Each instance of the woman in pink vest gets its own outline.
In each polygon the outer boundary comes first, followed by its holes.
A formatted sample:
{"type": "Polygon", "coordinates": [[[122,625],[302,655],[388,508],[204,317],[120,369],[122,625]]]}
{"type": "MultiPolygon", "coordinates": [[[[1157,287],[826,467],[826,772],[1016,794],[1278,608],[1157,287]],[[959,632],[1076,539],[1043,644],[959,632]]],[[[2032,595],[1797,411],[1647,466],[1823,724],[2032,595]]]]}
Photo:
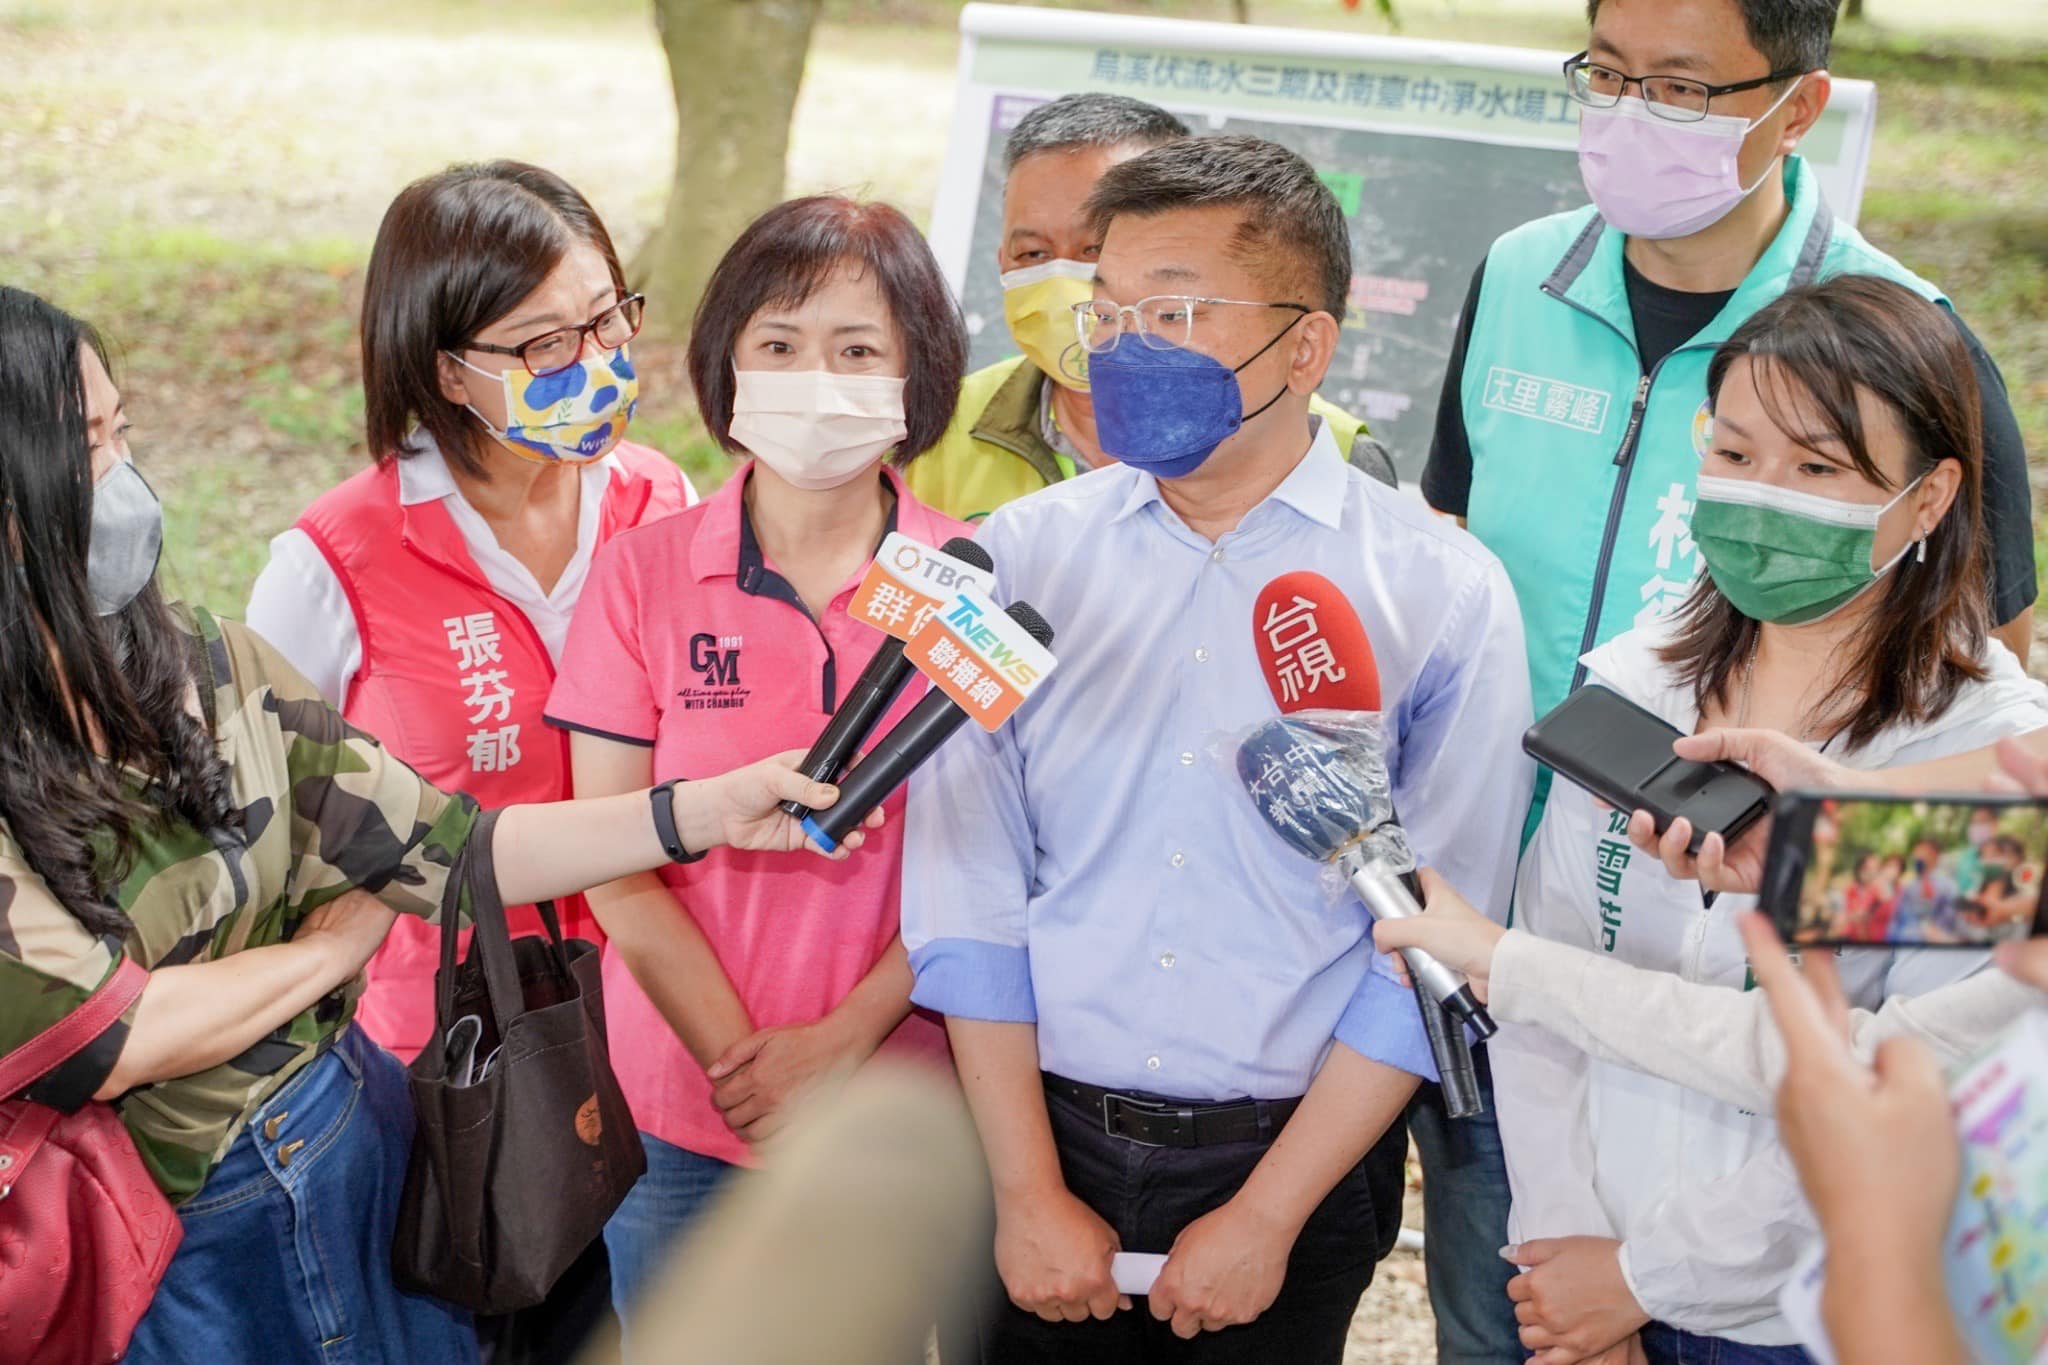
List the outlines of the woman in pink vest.
{"type": "MultiPolygon", "coordinates": [[[[639,392],[629,345],[641,323],[643,300],[629,292],[611,239],[589,202],[558,176],[531,165],[504,161],[452,168],[409,185],[385,213],[367,272],[361,331],[369,467],[315,500],[294,527],[275,538],[246,619],[347,716],[440,789],[467,793],[489,808],[569,797],[569,743],[541,717],[594,551],[619,531],[678,512],[696,498],[681,472],[658,452],[622,440],[639,392]]],[[[397,924],[370,964],[356,1019],[373,1039],[409,1063],[431,1037],[438,930],[411,919],[397,924]]],[[[582,896],[558,902],[565,934],[603,941],[582,896]]],[[[509,910],[513,933],[541,933],[537,913],[529,905],[509,910]]],[[[564,1308],[567,1320],[547,1329],[576,1336],[591,1314],[564,1308]]],[[[593,1252],[588,1276],[601,1277],[601,1253],[593,1252]]]]}
{"type": "MultiPolygon", "coordinates": [[[[442,789],[466,791],[487,807],[566,798],[570,790],[567,743],[540,718],[594,550],[620,530],[678,511],[696,498],[680,471],[657,452],[622,440],[638,394],[630,350],[644,304],[628,291],[610,236],[585,198],[553,173],[515,162],[455,167],[408,186],[384,215],[368,270],[361,318],[369,467],[315,500],[293,528],[276,537],[249,604],[248,624],[280,650],[345,716],[442,789]]],[[[373,959],[356,1017],[373,1039],[409,1062],[431,1036],[436,931],[402,924],[373,959]]],[[[581,897],[561,905],[564,933],[603,941],[581,897]]],[[[514,933],[541,932],[531,906],[510,912],[514,933]]]]}
{"type": "MultiPolygon", "coordinates": [[[[752,457],[714,497],[680,515],[622,535],[598,555],[546,715],[571,736],[576,793],[593,796],[720,770],[740,758],[809,746],[885,636],[846,610],[881,541],[892,529],[932,547],[968,530],[913,499],[897,470],[937,442],[949,422],[967,354],[963,322],[926,243],[895,208],[828,196],[785,202],[750,225],[714,270],[693,323],[689,366],[706,428],[728,451],[752,457]]],[[[945,1060],[943,1025],[910,1008],[911,974],[898,932],[902,795],[884,803],[890,817],[863,858],[790,876],[755,858],[717,852],[671,873],[632,877],[589,892],[609,935],[604,967],[612,1059],[645,1141],[649,1169],[605,1230],[620,1312],[660,1267],[667,1247],[723,1178],[782,1130],[803,1093],[883,1049],[945,1060]]],[[[913,683],[876,729],[885,734],[924,691],[913,683]]]]}

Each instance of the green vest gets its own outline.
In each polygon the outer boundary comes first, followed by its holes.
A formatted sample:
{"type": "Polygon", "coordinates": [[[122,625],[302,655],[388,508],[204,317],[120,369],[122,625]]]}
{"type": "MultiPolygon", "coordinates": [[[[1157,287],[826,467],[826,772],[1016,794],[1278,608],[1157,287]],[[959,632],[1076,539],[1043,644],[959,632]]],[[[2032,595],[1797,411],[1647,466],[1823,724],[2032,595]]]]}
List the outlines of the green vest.
{"type": "Polygon", "coordinates": [[[1704,451],[1707,367],[1716,348],[1750,316],[1791,288],[1837,274],[1862,273],[1890,278],[1944,304],[1941,294],[1834,218],[1804,161],[1792,156],[1783,171],[1791,210],[1779,234],[1718,316],[1702,332],[1644,373],[1623,274],[1623,236],[1588,207],[1525,224],[1498,239],[1487,258],[1466,357],[1460,401],[1473,459],[1467,525],[1504,563],[1523,611],[1535,714],[1543,716],[1583,679],[1578,657],[1623,632],[1667,613],[1684,599],[1701,564],[1689,530],[1699,460],[1704,451]]]}
{"type": "MultiPolygon", "coordinates": [[[[979,521],[1001,505],[1076,474],[1072,461],[1045,443],[1039,420],[1044,373],[1020,355],[988,366],[964,378],[954,419],[939,443],[913,460],[902,473],[913,495],[928,506],[959,520],[979,521]]],[[[1363,422],[1317,396],[1311,397],[1310,410],[1329,423],[1338,446],[1352,462],[1390,485],[1396,481],[1392,464],[1383,447],[1369,436],[1363,422]]]]}

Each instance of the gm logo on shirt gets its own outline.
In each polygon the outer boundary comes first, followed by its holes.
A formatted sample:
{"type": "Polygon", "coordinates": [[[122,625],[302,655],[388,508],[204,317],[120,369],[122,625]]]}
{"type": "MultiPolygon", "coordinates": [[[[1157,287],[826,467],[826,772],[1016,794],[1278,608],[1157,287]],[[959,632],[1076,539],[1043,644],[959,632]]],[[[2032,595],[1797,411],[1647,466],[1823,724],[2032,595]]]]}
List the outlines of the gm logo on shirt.
{"type": "Polygon", "coordinates": [[[740,685],[739,660],[741,639],[737,636],[720,637],[709,633],[699,633],[692,636],[689,647],[690,667],[701,674],[707,687],[736,687],[740,685]]]}

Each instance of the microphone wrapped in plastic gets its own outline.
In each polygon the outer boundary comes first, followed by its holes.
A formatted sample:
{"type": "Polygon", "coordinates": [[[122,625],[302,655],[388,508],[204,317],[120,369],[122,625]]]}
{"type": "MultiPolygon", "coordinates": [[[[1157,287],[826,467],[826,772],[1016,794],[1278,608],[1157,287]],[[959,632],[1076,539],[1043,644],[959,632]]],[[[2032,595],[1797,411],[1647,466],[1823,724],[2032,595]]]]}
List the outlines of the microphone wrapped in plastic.
{"type": "MultiPolygon", "coordinates": [[[[1333,865],[1375,918],[1402,918],[1422,913],[1413,853],[1395,817],[1383,729],[1375,712],[1306,710],[1268,720],[1241,742],[1236,755],[1237,772],[1256,808],[1274,832],[1305,857],[1333,865]]],[[[1497,1028],[1464,979],[1418,949],[1403,952],[1438,1071],[1448,1114],[1465,1118],[1484,1112],[1469,1044],[1459,1022],[1470,1026],[1482,1041],[1497,1028]]]]}
{"type": "MultiPolygon", "coordinates": [[[[905,654],[905,642],[892,635],[884,639],[797,769],[811,779],[833,783],[916,670],[905,654]]],[[[988,553],[968,537],[953,537],[941,547],[942,553],[987,572],[994,569],[988,553]]],[[[781,809],[801,821],[810,815],[810,808],[795,799],[781,803],[781,809]]]]}

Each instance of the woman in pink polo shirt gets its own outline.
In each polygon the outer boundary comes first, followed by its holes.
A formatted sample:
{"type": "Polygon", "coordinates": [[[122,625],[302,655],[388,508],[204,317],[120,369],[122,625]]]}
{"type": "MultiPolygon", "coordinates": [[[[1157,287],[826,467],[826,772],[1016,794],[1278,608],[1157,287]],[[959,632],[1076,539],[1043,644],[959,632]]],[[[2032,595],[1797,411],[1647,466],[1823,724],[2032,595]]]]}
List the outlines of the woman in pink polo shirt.
{"type": "MultiPolygon", "coordinates": [[[[950,420],[966,358],[965,327],[927,244],[896,209],[827,195],[784,203],[750,225],[717,266],[695,316],[689,358],[705,426],[727,450],[751,458],[712,499],[676,516],[620,535],[597,556],[547,707],[547,721],[571,731],[574,790],[585,797],[721,771],[737,762],[809,745],[885,636],[848,616],[845,608],[882,539],[892,529],[934,546],[968,529],[915,501],[896,470],[936,443],[950,420]]],[[[693,864],[619,880],[588,895],[606,934],[605,981],[613,1061],[647,1145],[648,1171],[607,1227],[615,1300],[623,1314],[676,1235],[725,1174],[784,1126],[791,1103],[830,1074],[859,1064],[880,1048],[945,1057],[943,1025],[910,1009],[911,974],[898,934],[901,794],[884,806],[892,818],[861,859],[790,872],[771,859],[719,850],[693,864]]],[[[894,726],[922,689],[910,688],[880,725],[894,726]]]]}

